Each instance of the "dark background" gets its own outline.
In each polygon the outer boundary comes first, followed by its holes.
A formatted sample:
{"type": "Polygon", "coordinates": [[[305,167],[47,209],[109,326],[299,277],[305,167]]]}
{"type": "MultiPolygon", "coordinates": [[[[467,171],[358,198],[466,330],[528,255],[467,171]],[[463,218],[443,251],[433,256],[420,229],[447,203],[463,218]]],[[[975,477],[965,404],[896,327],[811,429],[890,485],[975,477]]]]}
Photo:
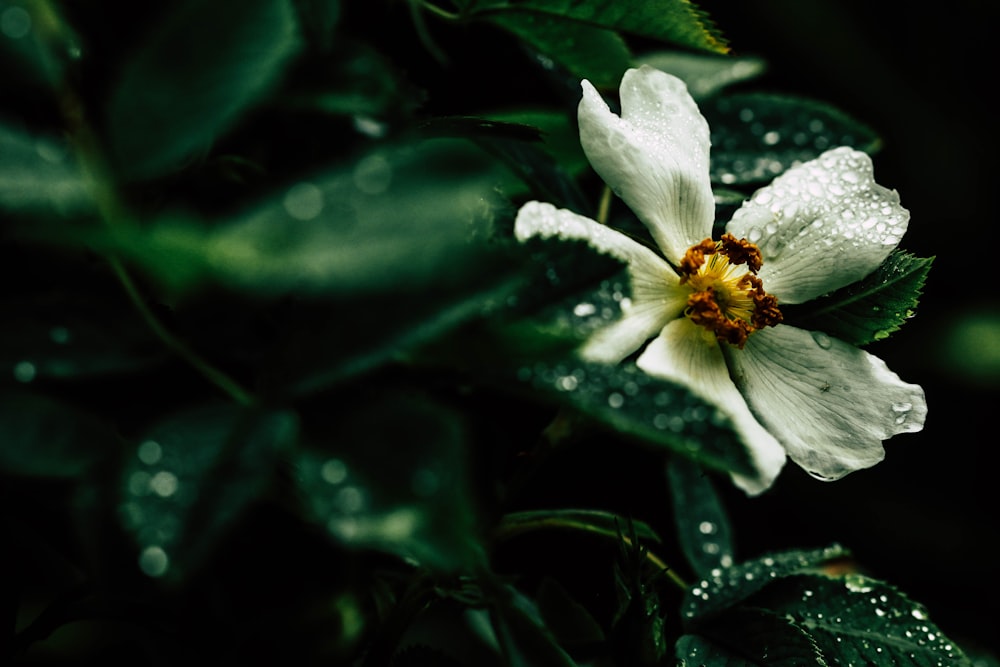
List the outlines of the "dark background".
{"type": "Polygon", "coordinates": [[[957,640],[964,636],[994,644],[1000,594],[995,564],[1000,535],[994,473],[1000,331],[1000,302],[993,288],[996,265],[991,245],[994,223],[993,193],[997,150],[996,111],[990,92],[995,83],[997,60],[991,36],[998,14],[995,4],[967,0],[938,4],[768,0],[699,2],[728,38],[734,54],[763,56],[769,71],[752,86],[814,97],[831,103],[873,127],[883,138],[883,148],[874,160],[878,183],[898,190],[912,220],[900,247],[921,257],[936,256],[917,316],[891,338],[868,347],[904,379],[924,386],[930,411],[922,433],[901,435],[887,442],[885,462],[829,485],[810,479],[794,466],[787,466],[773,492],[749,502],[735,496],[729,506],[737,529],[737,547],[744,554],[780,545],[803,546],[838,541],[853,550],[863,567],[929,607],[931,617],[957,640]],[[993,327],[962,340],[960,333],[971,318],[988,318],[993,327]]]}

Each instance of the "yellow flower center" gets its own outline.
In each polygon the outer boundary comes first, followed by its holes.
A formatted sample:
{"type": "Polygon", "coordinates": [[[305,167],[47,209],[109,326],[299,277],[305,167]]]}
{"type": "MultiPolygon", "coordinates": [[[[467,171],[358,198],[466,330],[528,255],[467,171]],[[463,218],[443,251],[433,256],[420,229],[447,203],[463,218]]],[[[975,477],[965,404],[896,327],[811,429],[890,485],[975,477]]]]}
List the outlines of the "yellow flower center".
{"type": "Polygon", "coordinates": [[[777,306],[777,299],[764,291],[761,280],[755,275],[762,265],[761,251],[750,242],[725,233],[719,241],[707,239],[689,249],[680,263],[681,284],[687,284],[691,290],[685,314],[688,318],[715,334],[718,339],[742,349],[751,333],[766,326],[773,326],[782,321],[782,316],[777,306]]]}

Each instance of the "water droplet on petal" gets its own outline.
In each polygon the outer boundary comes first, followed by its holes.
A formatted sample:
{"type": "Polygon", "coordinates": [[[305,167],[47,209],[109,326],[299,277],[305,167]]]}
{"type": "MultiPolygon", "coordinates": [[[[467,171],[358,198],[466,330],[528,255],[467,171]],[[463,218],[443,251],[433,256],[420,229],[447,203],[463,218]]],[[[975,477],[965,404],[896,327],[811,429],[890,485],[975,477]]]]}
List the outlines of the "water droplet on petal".
{"type": "Polygon", "coordinates": [[[823,349],[829,349],[832,345],[832,341],[830,337],[824,333],[816,331],[811,332],[811,336],[819,347],[823,349]]]}

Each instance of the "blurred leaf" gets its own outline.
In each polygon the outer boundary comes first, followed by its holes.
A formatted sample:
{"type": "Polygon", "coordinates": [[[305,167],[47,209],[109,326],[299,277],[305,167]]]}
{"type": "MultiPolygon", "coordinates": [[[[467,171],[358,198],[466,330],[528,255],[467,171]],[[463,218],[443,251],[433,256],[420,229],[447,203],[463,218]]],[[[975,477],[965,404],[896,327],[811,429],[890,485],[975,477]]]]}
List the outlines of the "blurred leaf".
{"type": "Polygon", "coordinates": [[[75,478],[84,474],[96,463],[117,451],[119,441],[111,428],[93,415],[55,400],[25,391],[5,389],[0,398],[0,472],[11,475],[34,477],[75,478]]]}
{"type": "Polygon", "coordinates": [[[53,288],[49,290],[0,297],[0,310],[6,313],[4,325],[0,330],[0,368],[16,369],[19,364],[30,364],[34,379],[79,379],[146,369],[165,358],[165,348],[122,300],[110,299],[92,291],[88,293],[53,288]]]}
{"type": "Polygon", "coordinates": [[[268,298],[293,293],[302,296],[365,297],[376,293],[416,295],[433,286],[459,285],[487,251],[470,240],[482,232],[492,216],[491,173],[484,170],[483,156],[465,144],[429,142],[417,147],[374,150],[347,167],[296,182],[244,214],[211,225],[184,218],[158,220],[142,228],[123,229],[83,238],[132,260],[171,292],[182,293],[208,286],[222,286],[268,298]]]}
{"type": "Polygon", "coordinates": [[[877,270],[865,279],[802,305],[786,308],[789,322],[803,328],[821,331],[856,346],[887,338],[915,314],[921,292],[934,258],[919,258],[898,249],[892,252],[877,270]]]}
{"type": "Polygon", "coordinates": [[[739,607],[728,611],[722,616],[700,628],[698,634],[683,635],[676,641],[675,656],[681,665],[699,665],[705,667],[805,667],[812,665],[823,667],[831,663],[826,662],[812,638],[791,619],[766,609],[747,607],[739,607]]]}
{"type": "MultiPolygon", "coordinates": [[[[624,517],[607,511],[580,509],[543,509],[509,513],[503,516],[495,531],[505,537],[510,537],[526,532],[541,530],[563,529],[593,534],[618,541],[622,524],[627,522],[624,517]]],[[[638,538],[659,543],[661,540],[647,524],[641,521],[631,521],[638,538]]]]}
{"type": "Polygon", "coordinates": [[[36,136],[0,125],[0,208],[18,212],[65,216],[93,206],[85,181],[76,167],[68,145],[49,138],[36,136]]]}
{"type": "Polygon", "coordinates": [[[482,554],[475,530],[473,502],[468,484],[465,453],[466,434],[460,416],[447,407],[408,393],[383,391],[373,399],[339,406],[339,416],[325,431],[311,434],[311,446],[296,455],[296,484],[305,501],[309,519],[326,529],[337,542],[355,549],[373,549],[408,559],[433,570],[449,573],[469,572],[479,565],[482,554]]]}
{"type": "Polygon", "coordinates": [[[635,35],[711,52],[725,53],[729,50],[725,41],[705,12],[689,0],[621,0],[614,2],[603,0],[580,0],[572,2],[565,0],[473,0],[462,3],[473,17],[487,16],[492,20],[510,11],[523,12],[525,23],[532,15],[537,21],[546,20],[570,21],[635,35]]]}
{"type": "Polygon", "coordinates": [[[971,667],[972,663],[954,643],[947,638],[929,618],[925,608],[886,583],[856,574],[837,578],[815,575],[798,575],[781,579],[754,598],[753,603],[770,609],[794,622],[811,636],[830,664],[912,665],[916,667],[934,667],[943,665],[971,667]]]}
{"type": "Polygon", "coordinates": [[[809,551],[795,550],[766,555],[731,567],[713,570],[702,581],[687,590],[682,608],[684,621],[692,627],[747,599],[776,580],[799,573],[819,571],[823,565],[846,556],[848,552],[837,545],[821,549],[809,551]]]}
{"type": "Polygon", "coordinates": [[[711,480],[701,468],[687,458],[671,457],[667,466],[667,472],[679,542],[688,562],[698,576],[706,576],[714,570],[732,565],[734,553],[729,519],[711,480]]]}
{"type": "Polygon", "coordinates": [[[602,87],[615,86],[631,63],[631,53],[621,37],[615,32],[592,25],[570,21],[559,15],[540,14],[513,8],[501,13],[488,15],[490,21],[514,34],[544,56],[560,64],[574,77],[585,78],[602,87]]]}
{"type": "Polygon", "coordinates": [[[300,47],[296,14],[289,0],[221,0],[209,3],[192,0],[168,6],[168,15],[156,24],[156,29],[126,63],[109,103],[107,124],[112,150],[121,173],[128,179],[152,178],[177,168],[184,160],[205,149],[278,82],[288,62],[300,47]]]}
{"type": "Polygon", "coordinates": [[[598,644],[605,640],[604,633],[599,624],[585,607],[572,597],[563,587],[550,577],[546,577],[540,584],[536,599],[539,612],[546,626],[561,645],[572,651],[574,646],[598,644]]]}
{"type": "Polygon", "coordinates": [[[491,587],[490,594],[493,603],[490,607],[490,617],[501,650],[509,667],[575,667],[576,663],[557,642],[551,631],[545,627],[533,605],[513,587],[498,584],[491,587]]]}
{"type": "Polygon", "coordinates": [[[341,0],[292,0],[294,6],[298,13],[299,21],[303,31],[320,50],[327,50],[331,48],[334,42],[334,31],[340,19],[341,11],[341,0]]]}
{"type": "Polygon", "coordinates": [[[255,501],[259,501],[269,489],[275,477],[277,463],[284,457],[296,438],[297,419],[288,412],[247,412],[229,405],[199,407],[176,414],[152,426],[144,435],[126,460],[121,477],[121,520],[139,548],[138,565],[145,574],[177,582],[206,563],[215,547],[255,501]]]}
{"type": "Polygon", "coordinates": [[[728,86],[760,76],[767,69],[764,59],[750,56],[739,57],[691,53],[679,51],[664,51],[647,54],[635,59],[635,66],[645,64],[676,76],[684,81],[691,96],[697,101],[709,98],[728,86]]]}
{"type": "Polygon", "coordinates": [[[332,115],[350,116],[356,119],[385,116],[409,111],[417,105],[420,96],[405,85],[404,78],[390,60],[369,43],[339,33],[334,41],[332,34],[326,38],[334,42],[328,47],[329,55],[308,59],[296,69],[294,82],[274,103],[280,107],[300,111],[317,111],[332,115]]]}
{"type": "Polygon", "coordinates": [[[554,158],[562,170],[573,176],[577,176],[589,168],[589,163],[582,149],[576,125],[575,113],[569,114],[565,111],[523,109],[525,110],[494,111],[485,114],[487,118],[499,121],[526,125],[537,129],[540,133],[543,148],[554,158]]]}
{"type": "Polygon", "coordinates": [[[873,154],[880,146],[881,140],[870,128],[826,103],[804,98],[761,93],[735,93],[718,96],[702,103],[700,107],[711,128],[711,177],[713,182],[725,185],[743,185],[767,182],[797,163],[813,159],[826,150],[840,146],[849,146],[873,154]]]}

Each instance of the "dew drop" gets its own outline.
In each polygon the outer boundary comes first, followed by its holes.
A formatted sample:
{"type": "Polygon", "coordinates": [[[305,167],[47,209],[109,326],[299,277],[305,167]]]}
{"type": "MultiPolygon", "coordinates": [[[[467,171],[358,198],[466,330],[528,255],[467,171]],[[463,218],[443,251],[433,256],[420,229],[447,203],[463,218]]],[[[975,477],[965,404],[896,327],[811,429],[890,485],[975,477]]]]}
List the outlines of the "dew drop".
{"type": "Polygon", "coordinates": [[[593,315],[597,312],[596,306],[593,304],[584,302],[576,305],[573,311],[577,317],[587,317],[593,315]]]}
{"type": "Polygon", "coordinates": [[[699,523],[699,532],[705,535],[709,535],[717,533],[717,527],[714,523],[707,521],[703,521],[699,523]]]}
{"type": "Polygon", "coordinates": [[[157,545],[153,545],[145,548],[140,554],[138,561],[139,568],[145,574],[151,577],[159,577],[164,575],[169,568],[169,558],[163,548],[157,545]]]}
{"type": "Polygon", "coordinates": [[[609,406],[616,409],[622,407],[624,404],[624,396],[617,392],[612,392],[608,397],[608,402],[609,406]]]}
{"type": "Polygon", "coordinates": [[[812,331],[811,335],[813,339],[820,348],[825,349],[829,349],[832,345],[832,341],[830,337],[824,333],[816,331],[812,331]]]}
{"type": "Polygon", "coordinates": [[[323,194],[319,187],[311,183],[303,182],[290,187],[283,200],[283,205],[288,215],[299,220],[310,220],[316,217],[322,212],[324,205],[323,194]]]}
{"type": "Polygon", "coordinates": [[[141,443],[137,449],[137,456],[141,462],[147,465],[153,465],[157,463],[161,460],[163,452],[160,444],[153,440],[148,440],[141,443]]]}
{"type": "Polygon", "coordinates": [[[348,473],[347,467],[345,463],[338,459],[330,459],[323,464],[320,470],[320,474],[323,480],[332,485],[340,484],[346,480],[348,473]]]}
{"type": "Polygon", "coordinates": [[[13,369],[13,375],[16,380],[23,383],[28,383],[35,379],[37,372],[35,365],[29,361],[23,361],[16,363],[13,369]]]}
{"type": "Polygon", "coordinates": [[[4,10],[0,17],[0,31],[7,37],[15,40],[23,38],[31,31],[32,25],[32,20],[30,15],[24,8],[17,6],[11,6],[4,10]]]}
{"type": "Polygon", "coordinates": [[[172,496],[177,492],[179,485],[179,481],[175,474],[168,471],[159,471],[150,479],[149,484],[150,489],[159,496],[165,498],[172,496]]]}

